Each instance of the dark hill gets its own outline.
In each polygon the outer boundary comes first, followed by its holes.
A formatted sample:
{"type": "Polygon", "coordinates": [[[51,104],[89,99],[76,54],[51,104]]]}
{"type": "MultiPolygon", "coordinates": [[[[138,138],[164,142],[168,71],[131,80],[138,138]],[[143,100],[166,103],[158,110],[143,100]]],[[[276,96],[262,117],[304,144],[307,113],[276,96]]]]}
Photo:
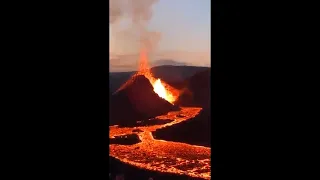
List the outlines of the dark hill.
{"type": "Polygon", "coordinates": [[[170,111],[179,109],[178,107],[174,106],[165,100],[159,97],[153,90],[153,88],[149,81],[145,76],[141,75],[135,75],[128,81],[115,93],[111,96],[110,111],[110,125],[114,124],[118,124],[123,126],[128,125],[128,126],[136,123],[136,121],[140,121],[164,114],[170,111]]]}
{"type": "Polygon", "coordinates": [[[109,73],[109,90],[111,94],[115,92],[117,89],[121,87],[121,85],[125,83],[135,72],[111,72],[113,73],[109,73]]]}
{"type": "Polygon", "coordinates": [[[169,141],[183,142],[185,143],[204,146],[211,147],[210,142],[211,142],[210,137],[211,139],[211,113],[210,109],[203,109],[199,114],[199,115],[193,118],[183,122],[157,130],[153,133],[154,138],[157,139],[161,139],[169,141]]]}
{"type": "Polygon", "coordinates": [[[151,68],[151,71],[156,78],[160,78],[166,82],[175,82],[182,81],[190,77],[199,72],[209,69],[208,67],[204,67],[188,66],[179,66],[166,65],[162,66],[159,66],[151,68]]]}
{"type": "Polygon", "coordinates": [[[181,106],[199,106],[205,108],[211,107],[210,106],[210,91],[211,93],[210,86],[210,69],[204,71],[196,73],[196,74],[189,78],[183,83],[184,89],[181,94],[176,103],[177,104],[181,106]]]}
{"type": "Polygon", "coordinates": [[[170,141],[184,142],[186,143],[211,147],[210,143],[211,131],[211,122],[210,99],[210,69],[197,73],[183,82],[181,83],[177,82],[176,86],[172,84],[175,87],[180,86],[180,88],[183,87],[182,93],[179,98],[176,104],[182,106],[192,106],[201,107],[204,109],[196,117],[172,126],[157,130],[153,134],[156,139],[162,139],[170,141]]]}

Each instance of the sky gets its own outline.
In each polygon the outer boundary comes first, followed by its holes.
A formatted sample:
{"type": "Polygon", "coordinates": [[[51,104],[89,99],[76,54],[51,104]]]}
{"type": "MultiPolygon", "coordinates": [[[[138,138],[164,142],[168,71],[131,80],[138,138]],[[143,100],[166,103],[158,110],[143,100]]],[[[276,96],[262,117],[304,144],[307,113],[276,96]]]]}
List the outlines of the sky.
{"type": "MultiPolygon", "coordinates": [[[[210,0],[160,0],[152,6],[152,16],[148,24],[148,29],[151,31],[155,31],[160,32],[161,37],[156,46],[149,56],[151,65],[155,62],[162,59],[168,59],[194,66],[210,66],[210,34],[211,30],[210,17],[210,0]]],[[[114,25],[110,25],[110,58],[110,72],[128,71],[137,70],[138,55],[139,47],[137,47],[130,42],[130,38],[121,39],[114,34],[114,25]]],[[[118,26],[125,27],[129,24],[126,20],[123,20],[118,23],[118,26]]]]}

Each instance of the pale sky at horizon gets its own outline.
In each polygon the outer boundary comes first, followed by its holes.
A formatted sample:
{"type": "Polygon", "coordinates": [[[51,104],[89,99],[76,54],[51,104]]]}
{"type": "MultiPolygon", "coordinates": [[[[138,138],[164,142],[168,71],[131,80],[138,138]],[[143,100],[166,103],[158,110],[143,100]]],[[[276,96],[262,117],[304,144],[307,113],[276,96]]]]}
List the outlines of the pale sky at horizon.
{"type": "MultiPolygon", "coordinates": [[[[179,62],[183,62],[191,65],[200,66],[210,66],[210,35],[211,31],[210,16],[210,0],[160,0],[155,4],[153,6],[153,15],[149,23],[148,29],[152,31],[157,31],[161,33],[161,38],[156,48],[150,58],[151,62],[160,59],[171,59],[179,62]]],[[[113,36],[112,24],[110,27],[110,52],[111,56],[117,55],[117,60],[110,60],[110,71],[126,71],[135,70],[138,59],[137,52],[138,54],[137,47],[133,47],[127,42],[121,42],[113,36]],[[128,58],[124,59],[120,58],[119,56],[125,56],[128,58]],[[120,62],[114,62],[116,61],[122,61],[120,62]]]]}

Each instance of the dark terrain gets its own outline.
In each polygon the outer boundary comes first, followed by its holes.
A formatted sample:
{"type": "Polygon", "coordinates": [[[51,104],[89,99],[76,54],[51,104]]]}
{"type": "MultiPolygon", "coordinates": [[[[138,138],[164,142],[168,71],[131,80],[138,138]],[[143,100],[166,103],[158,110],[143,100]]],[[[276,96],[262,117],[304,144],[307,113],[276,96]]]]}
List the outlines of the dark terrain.
{"type": "Polygon", "coordinates": [[[115,144],[130,145],[135,144],[141,142],[139,138],[136,134],[127,134],[129,135],[117,136],[113,137],[115,138],[110,138],[109,141],[110,144],[115,144]]]}
{"type": "Polygon", "coordinates": [[[179,84],[180,88],[183,88],[184,90],[177,101],[176,104],[180,106],[201,107],[204,109],[194,118],[172,126],[157,130],[153,134],[156,139],[163,139],[169,141],[185,142],[185,143],[210,147],[211,139],[210,141],[211,134],[210,127],[211,129],[211,124],[210,97],[210,69],[206,69],[208,70],[201,71],[188,78],[184,81],[179,84]]]}
{"type": "MultiPolygon", "coordinates": [[[[179,82],[183,82],[183,81],[197,73],[211,68],[205,67],[185,66],[180,66],[162,65],[164,66],[159,66],[151,68],[151,71],[156,78],[160,78],[164,81],[171,85],[171,83],[179,82]]],[[[113,72],[109,73],[109,87],[110,91],[109,91],[112,95],[117,89],[121,87],[121,85],[125,83],[135,72],[113,72]]]]}
{"type": "Polygon", "coordinates": [[[111,72],[113,73],[109,73],[109,89],[110,95],[112,94],[124,84],[135,72],[111,72]]]}
{"type": "Polygon", "coordinates": [[[206,70],[199,72],[188,78],[184,81],[182,83],[178,83],[172,84],[173,87],[177,86],[176,87],[181,89],[182,91],[176,103],[177,105],[182,106],[193,106],[205,108],[210,108],[210,95],[211,91],[210,82],[210,69],[206,69],[206,70]]]}
{"type": "Polygon", "coordinates": [[[166,124],[172,122],[173,120],[168,119],[164,119],[150,118],[152,119],[144,120],[140,122],[139,123],[140,126],[146,126],[157,125],[166,124]]]}
{"type": "Polygon", "coordinates": [[[211,126],[211,121],[210,116],[211,114],[210,109],[203,109],[199,114],[199,115],[194,118],[188,120],[171,126],[156,130],[156,131],[152,133],[155,139],[162,139],[167,141],[171,141],[182,142],[195,145],[199,145],[209,147],[211,147],[211,130],[210,132],[211,126]]]}
{"type": "Polygon", "coordinates": [[[137,121],[134,123],[127,124],[123,125],[119,125],[119,127],[133,127],[148,126],[157,125],[166,124],[171,122],[174,120],[167,119],[169,120],[160,119],[162,120],[155,118],[150,118],[152,119],[147,119],[139,121],[137,121]]]}
{"type": "Polygon", "coordinates": [[[160,78],[164,81],[168,83],[173,82],[179,82],[183,81],[188,78],[199,72],[205,71],[206,70],[211,68],[205,67],[187,66],[174,66],[166,65],[164,66],[159,66],[151,68],[151,71],[155,77],[156,78],[160,78]]]}

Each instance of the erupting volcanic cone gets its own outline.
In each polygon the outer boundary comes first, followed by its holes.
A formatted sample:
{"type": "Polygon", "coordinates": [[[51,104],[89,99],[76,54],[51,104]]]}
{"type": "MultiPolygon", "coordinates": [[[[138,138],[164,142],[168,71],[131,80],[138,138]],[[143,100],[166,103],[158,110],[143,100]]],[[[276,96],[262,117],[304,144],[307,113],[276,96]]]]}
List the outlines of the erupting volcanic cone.
{"type": "Polygon", "coordinates": [[[114,124],[125,125],[132,125],[139,121],[151,118],[156,116],[161,115],[173,110],[179,110],[179,107],[173,105],[164,99],[160,97],[154,92],[153,87],[148,79],[143,75],[135,75],[111,97],[110,112],[111,115],[110,120],[110,125],[114,124]]]}

